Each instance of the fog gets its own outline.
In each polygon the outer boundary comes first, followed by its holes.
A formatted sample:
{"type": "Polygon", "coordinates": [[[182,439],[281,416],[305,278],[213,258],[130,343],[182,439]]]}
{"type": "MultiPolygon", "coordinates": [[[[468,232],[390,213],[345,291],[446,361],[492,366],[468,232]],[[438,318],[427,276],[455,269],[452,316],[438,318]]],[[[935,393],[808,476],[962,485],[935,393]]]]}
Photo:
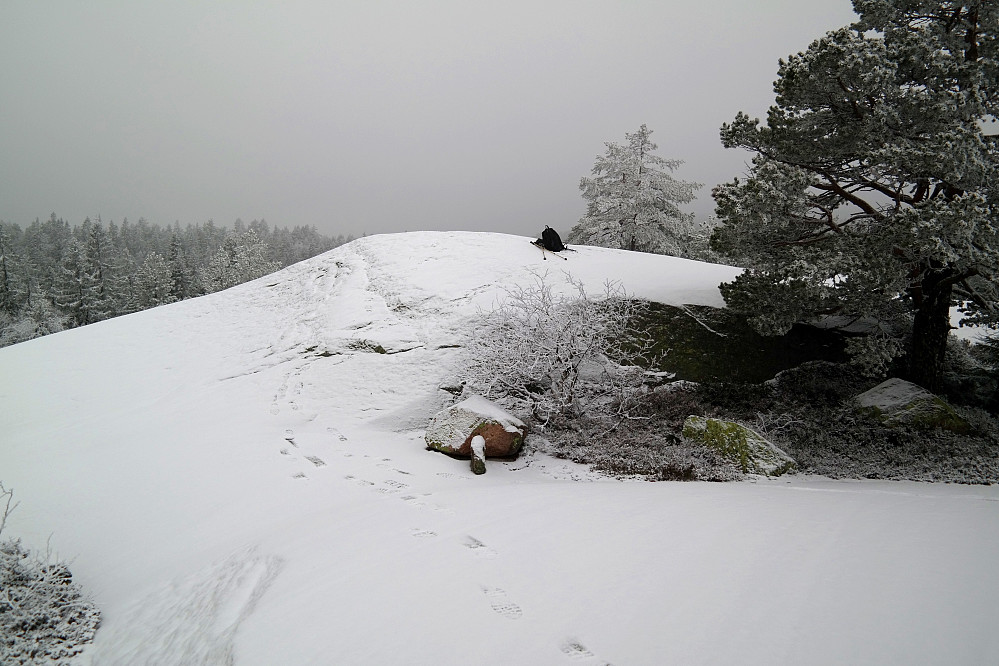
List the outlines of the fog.
{"type": "Polygon", "coordinates": [[[314,225],[323,233],[368,234],[409,230],[484,230],[534,235],[547,223],[565,234],[585,210],[577,185],[608,141],[624,142],[624,135],[647,123],[664,157],[686,160],[675,176],[705,184],[691,210],[702,217],[712,214],[711,187],[743,173],[748,155],[720,147],[718,128],[741,110],[760,117],[772,101],[778,59],[801,50],[825,32],[852,21],[850,1],[722,0],[711,2],[581,0],[477,2],[147,2],[7,0],[0,5],[0,220],[24,225],[53,213],[73,223],[100,216],[104,221],[141,218],[159,224],[264,220],[279,226],[314,225]]]}

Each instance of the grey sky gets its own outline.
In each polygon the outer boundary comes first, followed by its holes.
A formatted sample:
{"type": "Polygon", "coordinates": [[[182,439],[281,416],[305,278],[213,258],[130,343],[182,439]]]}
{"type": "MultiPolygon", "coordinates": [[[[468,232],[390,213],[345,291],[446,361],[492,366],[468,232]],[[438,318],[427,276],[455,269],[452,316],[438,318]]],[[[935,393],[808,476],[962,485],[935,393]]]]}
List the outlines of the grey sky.
{"type": "Polygon", "coordinates": [[[742,173],[747,155],[721,149],[717,128],[741,110],[759,117],[772,101],[777,61],[853,18],[849,0],[555,1],[440,1],[194,2],[4,0],[0,5],[0,220],[25,225],[52,212],[74,223],[100,215],[105,221],[143,218],[161,224],[262,219],[279,226],[310,224],[329,234],[434,229],[486,230],[535,235],[547,223],[565,233],[585,210],[577,186],[607,141],[619,141],[646,122],[663,156],[687,161],[676,176],[706,184],[690,209],[704,217],[713,211],[709,188],[742,173]]]}

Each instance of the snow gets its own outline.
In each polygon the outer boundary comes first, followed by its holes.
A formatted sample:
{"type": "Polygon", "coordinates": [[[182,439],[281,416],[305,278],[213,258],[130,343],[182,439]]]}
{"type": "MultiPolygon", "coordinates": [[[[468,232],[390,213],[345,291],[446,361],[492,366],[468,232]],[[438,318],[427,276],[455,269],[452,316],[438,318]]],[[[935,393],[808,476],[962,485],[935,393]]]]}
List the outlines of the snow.
{"type": "Polygon", "coordinates": [[[524,238],[498,234],[424,232],[369,237],[230,290],[0,349],[0,478],[21,503],[6,532],[42,550],[48,538],[104,612],[104,625],[80,664],[567,664],[989,663],[999,651],[994,619],[999,613],[999,488],[801,478],[727,484],[638,482],[603,479],[574,464],[537,455],[511,462],[491,461],[487,475],[474,478],[466,462],[425,450],[422,429],[447,396],[439,388],[479,308],[490,308],[510,285],[529,284],[537,271],[569,271],[596,292],[609,277],[635,295],[674,304],[722,304],[717,285],[738,269],[585,246],[554,266],[524,238]]]}
{"type": "Polygon", "coordinates": [[[525,426],[524,422],[510,414],[494,403],[481,396],[473,395],[457,404],[456,407],[485,418],[490,419],[503,426],[507,432],[519,432],[521,428],[525,426]]]}

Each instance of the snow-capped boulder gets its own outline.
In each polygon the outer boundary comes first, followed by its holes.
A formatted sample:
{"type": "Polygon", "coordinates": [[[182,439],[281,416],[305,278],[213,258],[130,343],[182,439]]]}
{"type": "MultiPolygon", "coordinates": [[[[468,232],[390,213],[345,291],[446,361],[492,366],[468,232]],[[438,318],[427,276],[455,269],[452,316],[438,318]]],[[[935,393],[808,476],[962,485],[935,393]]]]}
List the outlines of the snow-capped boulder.
{"type": "Polygon", "coordinates": [[[696,416],[690,416],[685,421],[682,432],[684,438],[704,445],[717,451],[740,467],[744,473],[761,474],[768,476],[777,476],[792,471],[797,467],[795,461],[779,448],[751,429],[734,422],[696,416]]]}
{"type": "Polygon", "coordinates": [[[483,457],[514,457],[519,453],[527,433],[526,424],[492,402],[480,396],[473,396],[440,412],[431,419],[426,431],[425,438],[428,448],[459,457],[472,457],[472,439],[479,435],[483,440],[483,457]]]}
{"type": "Polygon", "coordinates": [[[953,408],[942,399],[917,385],[898,378],[892,378],[857,396],[856,401],[861,410],[872,414],[888,426],[905,424],[945,429],[961,433],[970,431],[970,425],[955,412],[953,408]]]}

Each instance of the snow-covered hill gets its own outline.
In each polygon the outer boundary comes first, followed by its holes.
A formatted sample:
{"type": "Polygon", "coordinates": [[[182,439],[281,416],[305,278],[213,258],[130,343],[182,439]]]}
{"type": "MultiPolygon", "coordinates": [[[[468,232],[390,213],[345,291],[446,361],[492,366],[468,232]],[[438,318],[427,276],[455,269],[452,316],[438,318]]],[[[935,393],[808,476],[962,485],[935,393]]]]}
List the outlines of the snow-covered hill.
{"type": "Polygon", "coordinates": [[[523,238],[497,234],[413,233],[370,237],[231,290],[0,349],[0,478],[21,500],[7,532],[42,550],[48,538],[104,611],[104,625],[82,662],[100,664],[367,664],[644,664],[991,663],[999,652],[994,620],[999,612],[999,489],[905,483],[840,482],[803,478],[728,484],[628,482],[599,478],[576,465],[537,456],[510,463],[491,462],[487,475],[473,478],[465,463],[425,451],[421,429],[442,398],[439,384],[480,307],[487,308],[511,285],[528,283],[537,271],[569,272],[597,292],[605,279],[619,280],[634,295],[674,304],[722,304],[716,287],[736,270],[666,257],[582,247],[566,261],[544,255],[523,238]]]}

